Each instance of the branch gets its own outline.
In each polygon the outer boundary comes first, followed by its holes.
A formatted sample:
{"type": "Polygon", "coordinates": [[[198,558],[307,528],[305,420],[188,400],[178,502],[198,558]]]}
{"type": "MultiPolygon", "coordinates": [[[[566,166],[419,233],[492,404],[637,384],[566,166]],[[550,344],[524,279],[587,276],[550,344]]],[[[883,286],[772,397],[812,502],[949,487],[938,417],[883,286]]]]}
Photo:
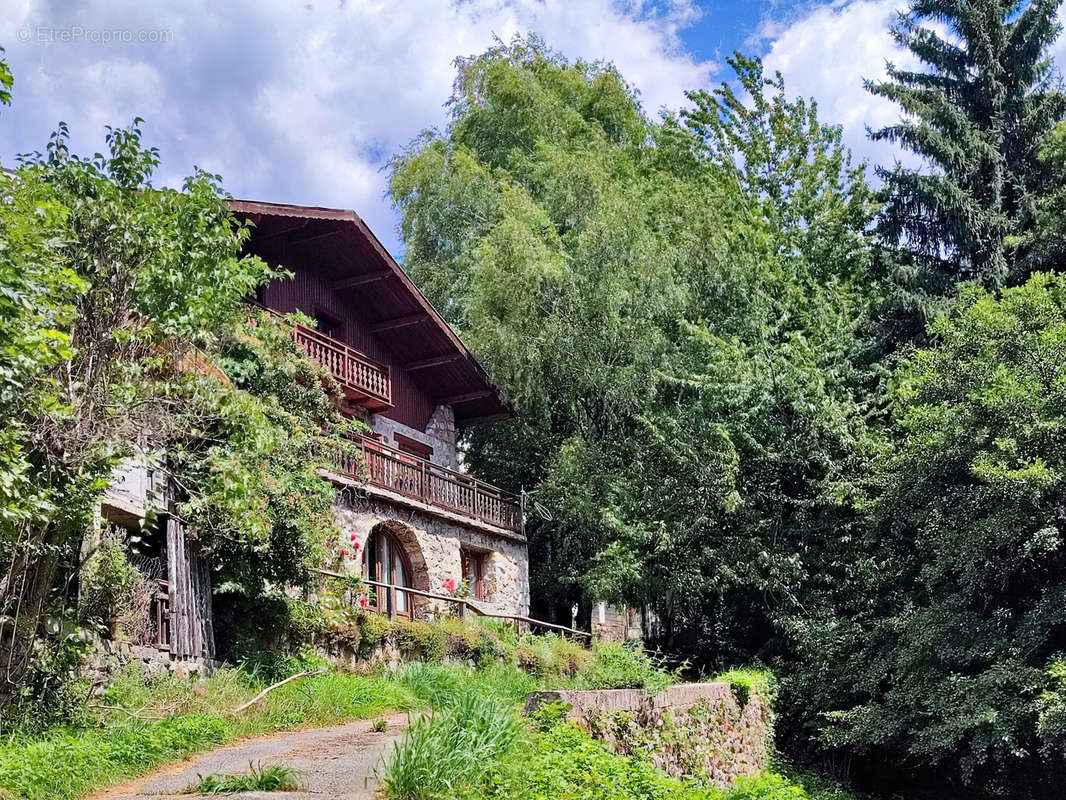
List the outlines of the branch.
{"type": "Polygon", "coordinates": [[[288,683],[297,679],[309,676],[321,674],[325,674],[329,671],[323,669],[302,672],[293,675],[266,688],[252,699],[238,707],[228,714],[231,716],[236,716],[259,701],[272,691],[288,683]]]}

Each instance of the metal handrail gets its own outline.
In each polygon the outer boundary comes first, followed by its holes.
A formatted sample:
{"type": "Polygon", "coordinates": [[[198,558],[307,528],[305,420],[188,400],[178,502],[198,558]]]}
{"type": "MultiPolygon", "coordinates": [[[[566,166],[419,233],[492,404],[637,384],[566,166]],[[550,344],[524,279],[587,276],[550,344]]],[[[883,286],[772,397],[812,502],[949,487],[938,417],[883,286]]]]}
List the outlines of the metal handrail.
{"type": "MultiPolygon", "coordinates": [[[[485,611],[467,599],[449,595],[444,595],[395,584],[389,584],[369,579],[361,578],[362,582],[368,585],[395,591],[403,592],[430,599],[439,600],[459,605],[465,609],[469,609],[479,616],[487,618],[500,619],[549,629],[589,638],[591,641],[596,634],[536,619],[526,616],[501,614],[485,611]]],[[[323,569],[313,568],[314,572],[331,577],[342,578],[347,578],[351,576],[323,569]]]]}

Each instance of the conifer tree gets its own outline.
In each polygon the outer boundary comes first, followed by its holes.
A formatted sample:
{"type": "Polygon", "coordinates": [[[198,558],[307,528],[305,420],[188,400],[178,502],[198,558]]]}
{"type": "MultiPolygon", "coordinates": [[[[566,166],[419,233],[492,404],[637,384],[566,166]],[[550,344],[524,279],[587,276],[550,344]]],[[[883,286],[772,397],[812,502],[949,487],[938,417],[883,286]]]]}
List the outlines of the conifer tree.
{"type": "Polygon", "coordinates": [[[867,82],[868,91],[898,103],[904,115],[898,123],[873,132],[872,139],[893,141],[920,156],[926,163],[920,170],[897,166],[878,170],[886,185],[879,232],[893,252],[893,277],[904,290],[904,303],[912,311],[953,292],[958,280],[974,280],[992,289],[1012,279],[1014,257],[1004,243],[1005,236],[1022,232],[1028,222],[1028,210],[1045,174],[1038,157],[1041,140],[1066,111],[1064,97],[1057,87],[1047,51],[1060,29],[1055,15],[1061,0],[915,0],[907,13],[900,14],[892,35],[926,65],[921,71],[904,70],[890,64],[885,82],[867,82]]]}

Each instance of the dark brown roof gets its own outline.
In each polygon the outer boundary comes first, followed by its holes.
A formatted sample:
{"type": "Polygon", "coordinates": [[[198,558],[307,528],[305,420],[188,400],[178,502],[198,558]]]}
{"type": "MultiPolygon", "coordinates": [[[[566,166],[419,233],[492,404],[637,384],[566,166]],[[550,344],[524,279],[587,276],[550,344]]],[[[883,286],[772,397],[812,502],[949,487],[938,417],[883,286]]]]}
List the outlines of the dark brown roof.
{"type": "Polygon", "coordinates": [[[507,416],[510,412],[505,399],[466,346],[354,211],[233,199],[229,204],[234,214],[255,223],[252,245],[276,237],[286,237],[287,244],[310,249],[315,266],[339,287],[359,287],[347,297],[373,332],[384,334],[382,339],[405,365],[434,387],[437,401],[452,404],[458,423],[467,425],[507,416]]]}

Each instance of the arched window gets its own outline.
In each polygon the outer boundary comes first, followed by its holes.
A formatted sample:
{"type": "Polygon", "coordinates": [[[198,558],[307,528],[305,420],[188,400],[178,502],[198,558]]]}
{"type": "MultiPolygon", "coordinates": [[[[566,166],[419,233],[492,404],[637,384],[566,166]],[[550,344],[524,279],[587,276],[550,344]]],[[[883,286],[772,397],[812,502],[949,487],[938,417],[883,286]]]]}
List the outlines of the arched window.
{"type": "Polygon", "coordinates": [[[364,546],[364,577],[387,586],[372,586],[377,599],[370,609],[382,614],[411,618],[411,600],[409,594],[400,589],[412,587],[410,565],[402,545],[395,535],[378,527],[368,537],[364,546]]]}

